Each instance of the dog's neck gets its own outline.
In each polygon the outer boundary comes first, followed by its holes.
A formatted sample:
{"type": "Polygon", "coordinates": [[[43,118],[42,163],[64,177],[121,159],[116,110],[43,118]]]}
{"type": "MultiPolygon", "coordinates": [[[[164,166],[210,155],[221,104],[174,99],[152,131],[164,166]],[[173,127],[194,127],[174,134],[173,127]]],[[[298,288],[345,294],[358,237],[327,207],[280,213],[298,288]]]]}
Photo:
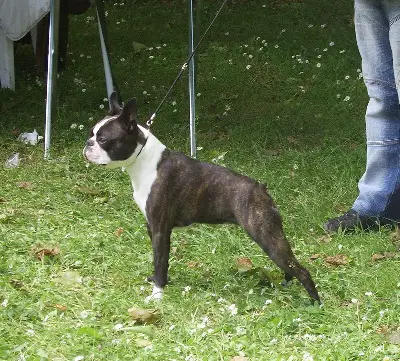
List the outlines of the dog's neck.
{"type": "Polygon", "coordinates": [[[155,136],[139,125],[140,130],[144,133],[147,138],[145,145],[139,144],[135,153],[138,154],[133,162],[127,166],[125,168],[130,177],[134,193],[134,199],[142,212],[146,217],[145,207],[148,195],[150,192],[151,187],[157,175],[157,167],[163,152],[167,148],[155,136]]]}

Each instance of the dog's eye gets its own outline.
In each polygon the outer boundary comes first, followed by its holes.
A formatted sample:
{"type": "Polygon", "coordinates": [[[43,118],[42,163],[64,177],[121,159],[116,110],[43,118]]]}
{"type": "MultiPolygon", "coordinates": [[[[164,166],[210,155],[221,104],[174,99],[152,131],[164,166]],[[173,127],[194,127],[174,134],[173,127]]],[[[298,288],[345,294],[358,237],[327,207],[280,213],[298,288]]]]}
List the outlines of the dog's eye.
{"type": "Polygon", "coordinates": [[[106,141],[104,137],[99,137],[97,140],[98,143],[100,144],[104,144],[106,141]]]}

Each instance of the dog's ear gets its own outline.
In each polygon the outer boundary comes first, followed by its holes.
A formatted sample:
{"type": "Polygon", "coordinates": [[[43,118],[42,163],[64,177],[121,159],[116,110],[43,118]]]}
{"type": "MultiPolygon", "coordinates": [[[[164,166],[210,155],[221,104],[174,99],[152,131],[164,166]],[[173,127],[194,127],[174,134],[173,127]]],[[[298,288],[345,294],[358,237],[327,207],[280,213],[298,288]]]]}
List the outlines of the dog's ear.
{"type": "Polygon", "coordinates": [[[123,107],[122,112],[119,118],[120,122],[126,131],[131,132],[137,129],[137,103],[136,98],[133,98],[127,102],[123,107]]]}
{"type": "Polygon", "coordinates": [[[122,109],[122,108],[118,100],[117,94],[114,90],[109,97],[110,110],[109,114],[112,115],[118,115],[121,113],[122,109]]]}

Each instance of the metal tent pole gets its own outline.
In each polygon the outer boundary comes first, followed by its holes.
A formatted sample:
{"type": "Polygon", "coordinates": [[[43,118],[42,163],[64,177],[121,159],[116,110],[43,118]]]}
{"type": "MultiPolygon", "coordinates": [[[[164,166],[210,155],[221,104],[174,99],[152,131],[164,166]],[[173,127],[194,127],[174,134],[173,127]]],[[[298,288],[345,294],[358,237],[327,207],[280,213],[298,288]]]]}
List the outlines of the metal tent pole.
{"type": "MultiPolygon", "coordinates": [[[[189,62],[189,71],[188,75],[189,79],[189,91],[190,113],[190,140],[191,156],[196,159],[196,144],[195,121],[195,68],[194,55],[189,62]]],[[[193,0],[189,0],[189,54],[192,54],[194,49],[194,29],[193,0]]]]}
{"type": "Polygon", "coordinates": [[[114,89],[113,81],[111,72],[111,68],[109,59],[105,44],[103,35],[101,27],[99,22],[99,29],[101,48],[103,61],[104,69],[108,98],[110,98],[110,96],[114,89]]]}
{"type": "Polygon", "coordinates": [[[47,81],[46,108],[45,130],[44,149],[44,158],[47,159],[49,158],[51,134],[51,124],[54,106],[53,105],[53,97],[56,91],[56,84],[58,60],[58,50],[59,28],[60,6],[60,0],[51,0],[50,5],[50,15],[49,38],[48,64],[47,81]]]}
{"type": "MultiPolygon", "coordinates": [[[[120,94],[117,86],[112,74],[111,64],[108,51],[108,41],[105,15],[104,4],[103,0],[95,0],[96,5],[96,9],[98,21],[101,47],[104,69],[108,99],[110,99],[110,96],[113,91],[116,91],[118,101],[121,102],[120,94]]],[[[110,108],[111,110],[111,103],[110,108]]]]}

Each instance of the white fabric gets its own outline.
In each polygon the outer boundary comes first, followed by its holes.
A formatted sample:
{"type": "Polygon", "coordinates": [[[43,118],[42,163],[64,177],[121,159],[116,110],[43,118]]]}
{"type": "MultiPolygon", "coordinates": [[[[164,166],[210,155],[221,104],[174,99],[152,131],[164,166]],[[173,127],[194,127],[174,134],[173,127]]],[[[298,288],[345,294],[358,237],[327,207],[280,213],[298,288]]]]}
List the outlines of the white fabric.
{"type": "Polygon", "coordinates": [[[21,39],[26,34],[49,12],[50,6],[50,0],[0,0],[0,27],[9,39],[15,41],[21,39]]]}

